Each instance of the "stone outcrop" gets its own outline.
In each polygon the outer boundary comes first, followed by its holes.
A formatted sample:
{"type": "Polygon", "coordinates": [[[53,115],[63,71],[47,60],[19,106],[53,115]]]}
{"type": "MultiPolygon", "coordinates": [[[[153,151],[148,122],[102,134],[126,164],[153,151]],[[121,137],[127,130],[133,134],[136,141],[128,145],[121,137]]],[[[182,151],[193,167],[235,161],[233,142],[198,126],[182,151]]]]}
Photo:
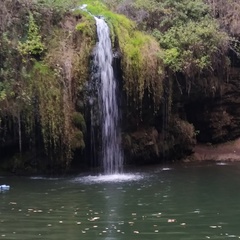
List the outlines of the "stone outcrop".
{"type": "Polygon", "coordinates": [[[206,142],[217,143],[224,142],[235,139],[240,136],[240,127],[239,129],[240,121],[240,68],[231,67],[229,70],[229,74],[226,80],[222,81],[218,91],[215,96],[209,97],[204,98],[202,97],[196,100],[190,101],[185,105],[185,109],[188,121],[194,125],[196,130],[198,134],[197,137],[198,141],[202,142],[206,142]]]}

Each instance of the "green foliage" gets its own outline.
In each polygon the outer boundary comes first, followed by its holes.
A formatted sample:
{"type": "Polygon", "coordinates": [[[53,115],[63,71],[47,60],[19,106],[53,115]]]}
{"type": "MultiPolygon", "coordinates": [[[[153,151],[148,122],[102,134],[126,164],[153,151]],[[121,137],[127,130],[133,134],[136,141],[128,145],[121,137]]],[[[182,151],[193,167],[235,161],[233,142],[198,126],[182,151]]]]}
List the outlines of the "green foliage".
{"type": "Polygon", "coordinates": [[[64,119],[62,116],[62,104],[61,106],[62,96],[61,87],[57,77],[54,71],[49,68],[46,63],[36,62],[33,69],[32,73],[31,84],[32,90],[32,97],[37,97],[39,104],[39,113],[42,133],[46,149],[48,150],[52,149],[56,149],[60,146],[61,138],[63,134],[64,124],[64,119]]]}
{"type": "Polygon", "coordinates": [[[136,0],[132,2],[134,3],[130,3],[136,10],[140,9],[144,10],[148,12],[148,16],[144,20],[149,27],[154,26],[162,29],[160,30],[165,30],[181,22],[194,21],[205,16],[209,13],[209,7],[201,0],[165,0],[161,1],[155,0],[136,0]]]}
{"type": "Polygon", "coordinates": [[[87,23],[86,22],[82,22],[76,25],[76,30],[79,31],[83,32],[86,28],[87,27],[87,23]]]}
{"type": "Polygon", "coordinates": [[[159,102],[161,97],[162,91],[162,81],[163,77],[162,72],[162,66],[161,62],[159,58],[160,51],[159,47],[157,43],[153,38],[138,31],[132,31],[134,32],[129,32],[124,36],[120,35],[121,38],[120,43],[120,48],[122,48],[123,58],[123,65],[125,82],[127,91],[134,97],[136,101],[143,98],[145,89],[148,89],[153,95],[155,101],[159,102]]]}
{"type": "Polygon", "coordinates": [[[205,19],[199,22],[190,21],[184,25],[175,26],[171,28],[167,31],[157,36],[159,40],[160,44],[165,51],[162,57],[165,64],[170,67],[174,71],[181,71],[185,73],[189,76],[194,75],[198,72],[201,72],[202,70],[211,66],[211,60],[213,55],[218,52],[219,49],[224,42],[227,37],[226,35],[218,31],[217,24],[213,21],[209,21],[209,19],[205,19]]]}
{"type": "Polygon", "coordinates": [[[182,68],[181,69],[181,64],[179,63],[180,53],[179,49],[175,47],[171,47],[173,48],[168,49],[165,51],[163,56],[162,56],[164,63],[168,66],[169,66],[176,71],[180,71],[182,68]]]}
{"type": "Polygon", "coordinates": [[[21,55],[25,56],[28,55],[38,56],[42,54],[42,53],[45,49],[45,47],[41,40],[41,36],[39,32],[39,28],[36,23],[32,14],[31,12],[29,15],[29,22],[28,31],[27,40],[23,42],[19,42],[18,49],[21,55]]]}
{"type": "MultiPolygon", "coordinates": [[[[125,0],[117,3],[117,8],[134,20],[138,23],[138,27],[152,33],[152,34],[158,41],[163,51],[162,51],[160,55],[165,65],[174,72],[181,72],[188,77],[198,74],[207,69],[209,70],[215,67],[215,59],[218,58],[219,53],[226,51],[229,39],[226,33],[221,32],[219,27],[215,20],[211,17],[209,5],[208,5],[202,0],[164,0],[160,1],[156,0],[139,0],[129,1],[125,0]]],[[[224,65],[226,61],[223,60],[224,65]]]]}
{"type": "Polygon", "coordinates": [[[77,24],[75,28],[76,30],[81,32],[82,33],[84,37],[92,37],[95,33],[93,26],[92,21],[86,18],[83,18],[81,22],[77,24]]]}
{"type": "Polygon", "coordinates": [[[227,35],[220,31],[218,26],[214,20],[209,16],[209,7],[203,1],[199,0],[194,1],[190,0],[178,1],[168,0],[170,1],[163,1],[161,5],[162,10],[161,15],[162,20],[156,28],[154,29],[153,34],[159,41],[160,45],[165,51],[163,52],[162,59],[167,66],[175,72],[182,72],[188,76],[193,76],[200,73],[205,69],[211,69],[214,64],[213,58],[225,47],[228,40],[227,35]]]}

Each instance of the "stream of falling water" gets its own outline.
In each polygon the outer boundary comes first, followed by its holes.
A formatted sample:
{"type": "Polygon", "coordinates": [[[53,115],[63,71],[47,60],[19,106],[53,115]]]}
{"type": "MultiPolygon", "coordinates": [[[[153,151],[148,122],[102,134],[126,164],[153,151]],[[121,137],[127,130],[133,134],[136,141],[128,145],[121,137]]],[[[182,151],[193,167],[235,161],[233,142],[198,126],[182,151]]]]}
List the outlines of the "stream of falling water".
{"type": "Polygon", "coordinates": [[[99,80],[100,85],[98,91],[98,99],[99,109],[101,113],[101,123],[102,145],[102,154],[104,173],[107,174],[114,174],[122,172],[123,156],[120,144],[121,144],[121,137],[119,123],[119,109],[117,99],[117,85],[112,65],[113,59],[112,47],[111,42],[109,28],[105,21],[100,17],[94,17],[96,22],[97,29],[98,41],[96,45],[94,56],[94,65],[97,67],[99,80]]]}

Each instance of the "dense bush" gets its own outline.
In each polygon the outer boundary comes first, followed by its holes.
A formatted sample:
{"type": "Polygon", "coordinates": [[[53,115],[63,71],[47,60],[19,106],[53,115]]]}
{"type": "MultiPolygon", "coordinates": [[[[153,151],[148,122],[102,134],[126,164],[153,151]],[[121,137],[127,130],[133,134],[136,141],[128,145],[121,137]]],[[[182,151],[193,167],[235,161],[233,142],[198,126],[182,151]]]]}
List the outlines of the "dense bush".
{"type": "Polygon", "coordinates": [[[167,66],[174,72],[182,72],[188,77],[192,77],[202,72],[202,70],[210,70],[214,68],[214,56],[227,50],[226,46],[228,45],[229,37],[225,33],[221,31],[218,24],[211,15],[210,7],[201,0],[165,0],[161,1],[153,0],[137,0],[133,1],[118,1],[116,9],[125,14],[136,21],[141,29],[151,33],[158,41],[163,51],[161,56],[166,66],[167,66]],[[143,16],[140,18],[136,16],[143,16]]]}

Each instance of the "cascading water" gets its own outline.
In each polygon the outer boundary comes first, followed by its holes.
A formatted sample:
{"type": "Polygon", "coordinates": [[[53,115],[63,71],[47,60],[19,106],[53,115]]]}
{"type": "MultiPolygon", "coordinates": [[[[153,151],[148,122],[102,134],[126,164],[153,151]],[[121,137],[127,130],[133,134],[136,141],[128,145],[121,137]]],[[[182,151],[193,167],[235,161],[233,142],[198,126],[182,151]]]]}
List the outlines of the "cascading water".
{"type": "Polygon", "coordinates": [[[102,154],[104,173],[107,174],[114,174],[122,172],[123,158],[121,149],[120,145],[121,141],[121,137],[119,125],[119,109],[117,99],[117,85],[112,65],[113,60],[113,56],[110,35],[109,28],[104,19],[98,17],[94,17],[96,22],[98,39],[95,50],[94,55],[94,65],[97,70],[97,74],[95,74],[95,79],[97,75],[98,89],[98,106],[101,113],[100,120],[102,140],[102,154]]]}

